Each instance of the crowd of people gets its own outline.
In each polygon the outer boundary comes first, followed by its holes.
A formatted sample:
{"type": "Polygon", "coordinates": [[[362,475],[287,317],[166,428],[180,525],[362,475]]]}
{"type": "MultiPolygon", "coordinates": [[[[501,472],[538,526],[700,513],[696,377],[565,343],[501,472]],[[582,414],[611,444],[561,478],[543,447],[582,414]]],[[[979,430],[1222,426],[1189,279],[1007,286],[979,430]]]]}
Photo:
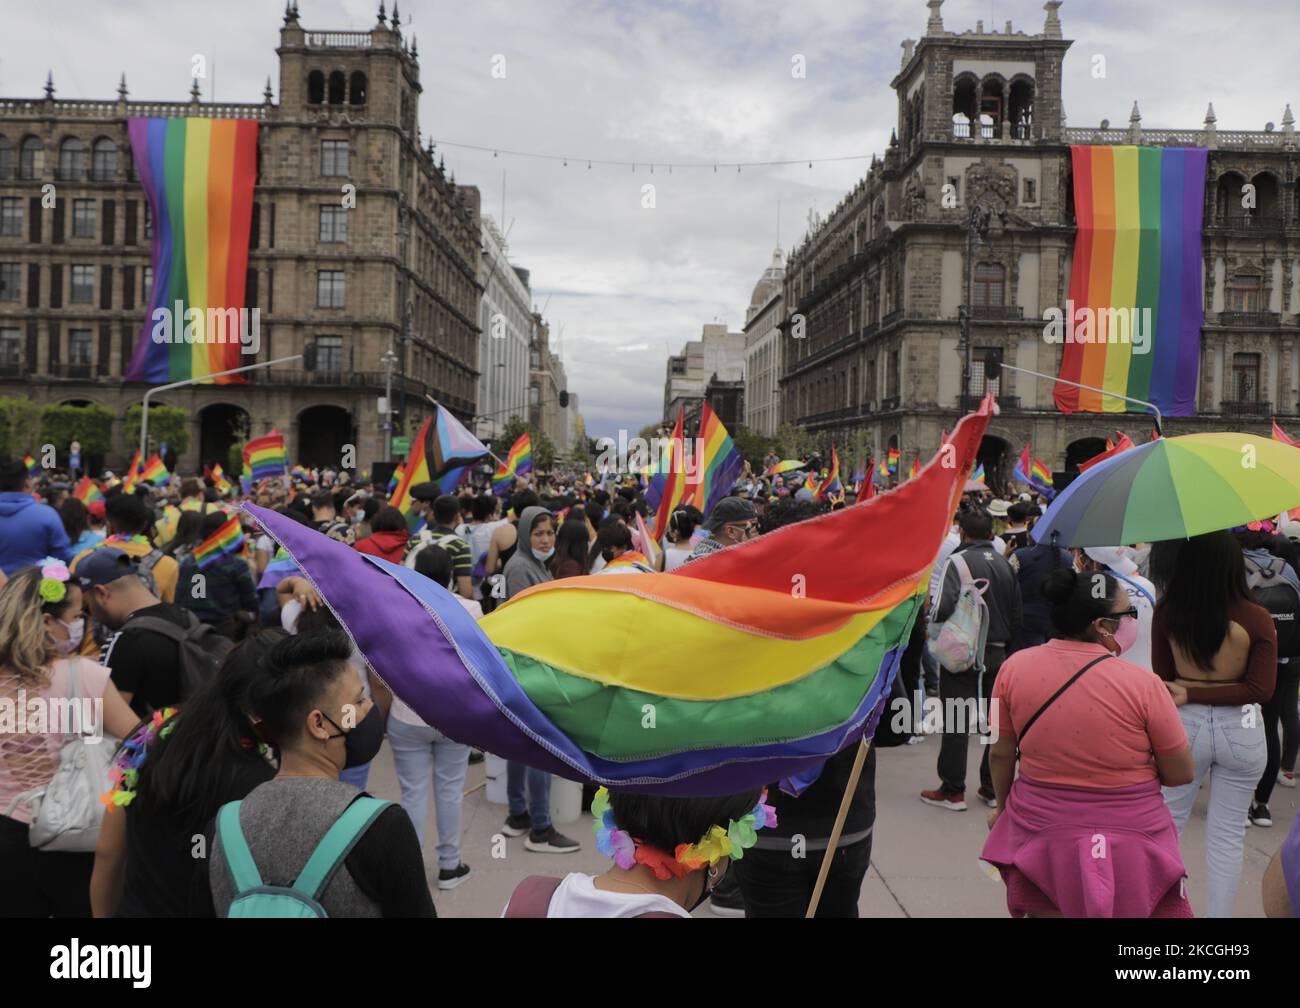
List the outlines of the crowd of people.
{"type": "MultiPolygon", "coordinates": [[[[435,916],[423,851],[434,843],[439,892],[473,880],[461,848],[461,809],[469,766],[485,755],[433,728],[371,671],[312,583],[237,504],[248,499],[369,556],[404,566],[446,588],[476,620],[531,586],[561,578],[664,572],[850,503],[795,480],[746,472],[709,514],[687,505],[672,512],[663,543],[647,542],[638,518],[653,520],[636,477],[548,476],[495,495],[488,487],[443,494],[433,482],[412,486],[408,512],[391,505],[388,488],[336,470],[263,481],[245,493],[221,494],[211,480],[189,475],[159,487],[110,485],[89,505],[71,495],[71,479],[11,460],[0,463],[0,706],[78,698],[93,701],[76,732],[113,739],[102,804],[64,813],[87,821],[51,825],[40,798],[58,782],[69,726],[0,723],[0,916],[435,916]],[[401,802],[380,802],[366,794],[370,764],[388,742],[401,802]],[[234,516],[241,526],[242,548],[210,556],[234,516]],[[437,837],[426,835],[431,792],[437,837]]],[[[934,787],[918,797],[939,811],[967,811],[968,735],[986,734],[975,795],[988,810],[990,832],[981,856],[1003,876],[1009,913],[1018,916],[1191,916],[1181,838],[1201,788],[1209,790],[1203,869],[1210,917],[1235,913],[1247,827],[1271,828],[1273,787],[1293,788],[1300,737],[1300,525],[1261,523],[1181,541],[1069,550],[1030,537],[1048,501],[1010,488],[966,492],[934,565],[928,598],[902,659],[894,697],[932,696],[944,711],[934,787]],[[1102,857],[1093,849],[1099,828],[1116,839],[1102,857]]],[[[836,840],[818,915],[855,917],[871,857],[878,750],[921,740],[920,711],[902,733],[885,716],[856,781],[853,747],[837,754],[797,797],[777,787],[708,799],[588,791],[597,848],[614,860],[608,872],[522,879],[505,916],[685,916],[707,900],[720,916],[803,916],[827,848],[836,840]],[[852,781],[848,812],[836,836],[836,813],[852,781]]],[[[501,834],[540,854],[565,855],[583,847],[552,823],[550,774],[510,761],[501,834]]],[[[1265,877],[1265,909],[1279,915],[1300,913],[1300,866],[1277,857],[1265,877]]]]}

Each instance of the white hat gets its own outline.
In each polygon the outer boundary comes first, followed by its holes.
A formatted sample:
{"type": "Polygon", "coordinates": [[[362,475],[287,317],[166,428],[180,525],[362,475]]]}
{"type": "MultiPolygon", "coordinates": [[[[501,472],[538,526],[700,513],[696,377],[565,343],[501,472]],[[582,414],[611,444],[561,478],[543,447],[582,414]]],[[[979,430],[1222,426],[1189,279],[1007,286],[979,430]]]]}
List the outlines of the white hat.
{"type": "Polygon", "coordinates": [[[1287,519],[1282,522],[1279,529],[1279,534],[1285,537],[1293,542],[1300,543],[1300,521],[1292,519],[1287,519]]]}
{"type": "Polygon", "coordinates": [[[1121,547],[1102,547],[1094,546],[1084,548],[1085,554],[1091,559],[1119,574],[1128,576],[1137,572],[1137,566],[1121,547]]]}
{"type": "Polygon", "coordinates": [[[992,516],[999,518],[1006,517],[1008,513],[1009,505],[1007,501],[999,499],[995,499],[988,504],[987,509],[992,516]]]}
{"type": "Polygon", "coordinates": [[[1033,498],[1032,495],[1027,492],[1023,492],[1018,496],[1018,500],[1022,502],[1032,502],[1033,498]]]}

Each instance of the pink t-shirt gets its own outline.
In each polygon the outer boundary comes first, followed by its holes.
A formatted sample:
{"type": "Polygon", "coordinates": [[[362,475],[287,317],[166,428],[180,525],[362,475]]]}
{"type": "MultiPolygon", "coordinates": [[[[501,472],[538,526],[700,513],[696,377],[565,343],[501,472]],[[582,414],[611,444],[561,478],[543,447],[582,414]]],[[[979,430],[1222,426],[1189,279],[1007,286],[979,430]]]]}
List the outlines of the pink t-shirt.
{"type": "MultiPolygon", "coordinates": [[[[59,659],[52,664],[50,687],[44,691],[25,688],[16,676],[0,671],[0,813],[24,823],[31,823],[31,811],[25,802],[19,803],[12,812],[7,811],[13,799],[23,792],[48,785],[58,768],[60,751],[71,736],[62,733],[78,730],[103,736],[102,713],[104,692],[109,681],[110,669],[86,659],[76,659],[81,702],[75,715],[67,703],[51,704],[50,700],[67,698],[69,694],[69,660],[59,659]]],[[[115,742],[106,739],[97,744],[115,746],[115,742]]]]}
{"type": "MultiPolygon", "coordinates": [[[[1095,789],[1123,788],[1157,778],[1153,753],[1177,753],[1189,743],[1174,701],[1161,680],[1152,672],[1122,659],[1110,657],[1092,667],[1060,696],[1034,724],[1020,755],[1020,771],[1040,783],[1095,789]]],[[[1018,736],[1018,731],[1061,686],[1090,661],[1108,652],[1099,644],[1054,639],[1045,644],[1014,653],[999,669],[993,692],[994,706],[991,719],[1001,735],[1018,736]]]]}

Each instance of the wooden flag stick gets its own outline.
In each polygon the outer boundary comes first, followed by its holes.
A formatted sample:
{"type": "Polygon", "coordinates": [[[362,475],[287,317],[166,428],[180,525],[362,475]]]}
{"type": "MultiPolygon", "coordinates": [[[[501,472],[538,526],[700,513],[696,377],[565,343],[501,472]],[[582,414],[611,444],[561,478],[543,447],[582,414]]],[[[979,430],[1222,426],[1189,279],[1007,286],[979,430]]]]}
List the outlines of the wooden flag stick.
{"type": "Polygon", "coordinates": [[[861,740],[837,814],[805,917],[810,919],[815,916],[850,806],[867,756],[872,742],[864,736],[861,740]]]}

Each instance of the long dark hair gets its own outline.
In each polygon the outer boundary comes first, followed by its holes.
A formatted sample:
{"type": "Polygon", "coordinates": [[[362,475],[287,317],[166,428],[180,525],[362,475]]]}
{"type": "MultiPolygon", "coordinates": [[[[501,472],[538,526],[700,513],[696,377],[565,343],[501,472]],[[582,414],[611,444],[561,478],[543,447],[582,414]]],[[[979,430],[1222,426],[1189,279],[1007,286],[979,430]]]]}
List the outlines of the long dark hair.
{"type": "Polygon", "coordinates": [[[192,697],[172,722],[174,727],[167,737],[156,737],[139,772],[133,809],[157,812],[186,833],[201,832],[223,801],[230,800],[239,774],[248,763],[263,760],[247,714],[252,711],[251,694],[254,684],[266,675],[266,660],[273,647],[287,636],[283,631],[269,628],[246,639],[230,652],[217,674],[192,697]]]}
{"type": "Polygon", "coordinates": [[[611,792],[609,800],[615,821],[620,829],[661,850],[672,854],[678,845],[696,843],[715,825],[727,828],[732,820],[738,820],[754,809],[761,796],[761,788],[738,794],[719,797],[666,797],[624,792],[611,792]]]}
{"type": "Polygon", "coordinates": [[[551,562],[551,569],[553,574],[559,570],[559,566],[566,560],[573,560],[579,564],[581,575],[589,572],[588,551],[589,535],[586,523],[579,516],[581,512],[572,512],[559,529],[556,540],[556,552],[551,562]]]}
{"type": "MultiPolygon", "coordinates": [[[[200,542],[204,516],[198,511],[185,510],[181,513],[173,539],[167,546],[165,552],[173,556],[181,549],[195,545],[200,542]]],[[[225,515],[219,515],[223,520],[225,515]]]]}
{"type": "Polygon", "coordinates": [[[1219,531],[1190,538],[1179,550],[1172,577],[1160,605],[1164,610],[1169,639],[1183,649],[1198,667],[1208,671],[1227,634],[1229,621],[1228,608],[1235,602],[1249,599],[1241,547],[1230,532],[1219,531]]]}
{"type": "Polygon", "coordinates": [[[88,527],[89,513],[84,503],[76,497],[69,496],[61,504],[59,510],[61,521],[70,543],[75,544],[88,527]]]}

